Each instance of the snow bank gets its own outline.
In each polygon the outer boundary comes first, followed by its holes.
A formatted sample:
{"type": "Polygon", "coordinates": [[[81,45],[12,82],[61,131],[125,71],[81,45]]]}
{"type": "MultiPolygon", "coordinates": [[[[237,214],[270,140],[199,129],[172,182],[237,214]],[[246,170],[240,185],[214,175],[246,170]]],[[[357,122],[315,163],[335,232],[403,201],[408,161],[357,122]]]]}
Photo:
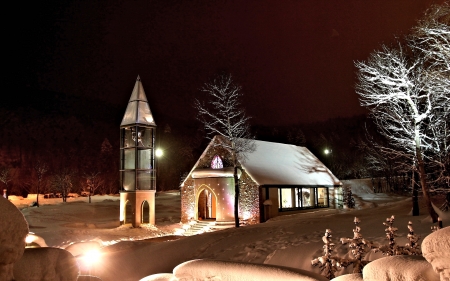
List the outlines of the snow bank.
{"type": "Polygon", "coordinates": [[[18,261],[23,254],[25,247],[25,238],[28,232],[28,225],[22,213],[18,210],[16,206],[3,197],[0,197],[0,280],[13,280],[13,269],[14,263],[18,261]]]}
{"type": "Polygon", "coordinates": [[[44,280],[61,281],[76,281],[79,273],[78,265],[76,259],[68,252],[62,249],[47,247],[43,248],[26,248],[23,255],[19,261],[14,264],[14,276],[16,281],[44,280]]]}
{"type": "Polygon", "coordinates": [[[432,266],[435,272],[439,274],[441,280],[450,281],[450,227],[446,227],[437,231],[436,231],[425,237],[422,243],[421,247],[423,255],[426,259],[432,266]]]}
{"type": "Polygon", "coordinates": [[[185,262],[174,268],[173,272],[177,280],[210,280],[233,281],[247,281],[251,280],[266,281],[278,280],[289,281],[324,281],[328,279],[318,274],[304,270],[257,264],[241,263],[226,261],[198,259],[185,262]]]}
{"type": "Polygon", "coordinates": [[[177,281],[176,277],[171,273],[162,273],[158,274],[154,274],[152,275],[139,280],[140,281],[177,281]]]}
{"type": "Polygon", "coordinates": [[[79,275],[77,279],[75,280],[80,281],[101,281],[103,280],[98,277],[89,275],[79,275]]]}
{"type": "Polygon", "coordinates": [[[78,242],[70,245],[65,248],[65,250],[69,252],[74,256],[78,256],[84,254],[89,251],[93,250],[97,250],[101,248],[103,246],[100,242],[96,241],[89,241],[85,242],[78,242]]]}
{"type": "Polygon", "coordinates": [[[353,274],[348,274],[342,275],[332,279],[331,281],[364,281],[363,277],[361,273],[351,273],[353,274]]]}
{"type": "Polygon", "coordinates": [[[40,246],[41,247],[48,247],[48,246],[43,238],[37,235],[32,232],[29,232],[26,238],[26,243],[29,244],[34,243],[40,246]]]}
{"type": "Polygon", "coordinates": [[[371,262],[364,267],[363,272],[364,281],[377,281],[381,280],[390,281],[439,281],[439,275],[434,272],[432,266],[421,256],[403,255],[405,256],[392,256],[381,258],[371,262]]]}

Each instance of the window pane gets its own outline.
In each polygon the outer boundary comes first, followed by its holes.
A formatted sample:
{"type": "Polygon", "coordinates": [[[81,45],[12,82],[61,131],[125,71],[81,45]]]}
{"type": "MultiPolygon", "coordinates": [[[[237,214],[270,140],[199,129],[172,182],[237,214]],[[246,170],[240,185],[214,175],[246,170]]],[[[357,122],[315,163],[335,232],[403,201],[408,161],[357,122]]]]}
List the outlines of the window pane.
{"type": "Polygon", "coordinates": [[[303,207],[310,207],[315,206],[314,199],[314,188],[302,188],[302,203],[303,207]]]}
{"type": "Polygon", "coordinates": [[[124,152],[124,158],[125,156],[124,163],[124,169],[135,169],[135,149],[125,149],[124,152]]]}
{"type": "Polygon", "coordinates": [[[154,182],[155,178],[153,176],[153,171],[138,171],[138,189],[141,190],[149,190],[154,189],[154,182]]]}
{"type": "Polygon", "coordinates": [[[323,207],[328,207],[328,199],[327,188],[318,188],[318,206],[323,207]]]}
{"type": "Polygon", "coordinates": [[[134,130],[134,128],[132,127],[128,127],[124,128],[123,131],[122,131],[124,135],[123,139],[123,143],[124,141],[123,147],[133,147],[135,146],[135,142],[133,139],[133,135],[132,130],[134,130]]]}
{"type": "Polygon", "coordinates": [[[143,147],[147,147],[151,148],[152,147],[153,139],[153,129],[151,128],[139,128],[140,138],[141,141],[138,142],[138,146],[143,147]]]}
{"type": "Polygon", "coordinates": [[[123,187],[124,189],[128,191],[135,190],[135,172],[133,171],[122,171],[123,187]]]}
{"type": "Polygon", "coordinates": [[[290,188],[282,188],[281,190],[282,206],[280,207],[285,208],[292,208],[293,206],[293,201],[294,199],[292,195],[292,189],[290,188]]]}
{"type": "Polygon", "coordinates": [[[138,169],[152,169],[151,156],[151,151],[153,150],[147,149],[145,150],[139,150],[139,156],[138,169]]]}

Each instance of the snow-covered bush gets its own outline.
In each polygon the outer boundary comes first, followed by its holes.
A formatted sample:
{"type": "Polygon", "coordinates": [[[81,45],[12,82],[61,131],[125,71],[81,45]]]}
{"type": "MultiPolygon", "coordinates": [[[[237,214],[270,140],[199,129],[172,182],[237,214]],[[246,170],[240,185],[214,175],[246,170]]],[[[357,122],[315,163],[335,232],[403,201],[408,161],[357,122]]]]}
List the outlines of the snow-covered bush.
{"type": "Polygon", "coordinates": [[[360,233],[361,229],[358,225],[360,221],[356,216],[354,219],[355,229],[353,229],[353,234],[354,232],[353,238],[341,238],[340,240],[342,244],[348,244],[351,251],[351,255],[354,258],[344,259],[341,261],[341,265],[345,267],[349,266],[351,263],[353,266],[353,273],[361,273],[363,268],[369,261],[363,260],[365,255],[371,248],[372,242],[364,239],[360,233]]]}
{"type": "Polygon", "coordinates": [[[423,240],[421,247],[423,255],[428,262],[431,263],[432,267],[436,273],[440,275],[440,280],[450,280],[450,227],[445,227],[426,236],[423,240]]]}
{"type": "MultiPolygon", "coordinates": [[[[263,264],[255,264],[240,262],[227,261],[203,259],[195,259],[180,264],[173,269],[173,279],[168,279],[174,281],[197,280],[216,280],[239,281],[271,281],[275,280],[292,281],[326,281],[326,278],[316,273],[300,269],[289,268],[280,266],[263,264]]],[[[171,277],[169,275],[164,275],[159,279],[153,279],[150,275],[147,280],[165,280],[161,278],[171,277]]]]}
{"type": "Polygon", "coordinates": [[[439,281],[439,275],[433,271],[432,267],[422,256],[400,255],[384,257],[375,260],[366,265],[363,270],[363,281],[379,281],[383,280],[398,281],[439,281]]]}
{"type": "Polygon", "coordinates": [[[63,249],[48,247],[43,247],[41,248],[29,248],[25,249],[24,253],[20,260],[14,264],[14,276],[16,281],[44,280],[65,281],[76,281],[79,274],[79,267],[76,258],[69,252],[63,249]]]}
{"type": "Polygon", "coordinates": [[[0,196],[0,280],[14,280],[13,271],[14,264],[20,259],[23,254],[25,247],[25,238],[28,232],[28,225],[22,213],[10,202],[6,199],[0,196]]]}
{"type": "Polygon", "coordinates": [[[341,258],[333,255],[334,248],[335,244],[332,242],[331,237],[332,237],[330,229],[326,229],[325,235],[322,238],[325,245],[323,246],[324,252],[323,256],[321,256],[312,260],[311,263],[314,266],[319,266],[321,271],[322,275],[329,279],[335,278],[335,273],[342,268],[341,263],[341,258]]]}

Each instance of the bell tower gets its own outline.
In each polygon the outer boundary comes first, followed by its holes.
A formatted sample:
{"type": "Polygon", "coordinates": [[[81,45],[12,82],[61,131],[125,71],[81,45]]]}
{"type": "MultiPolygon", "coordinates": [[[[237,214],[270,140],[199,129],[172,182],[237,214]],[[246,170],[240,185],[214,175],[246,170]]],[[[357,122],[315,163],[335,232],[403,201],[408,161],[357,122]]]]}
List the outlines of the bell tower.
{"type": "Polygon", "coordinates": [[[120,224],[131,223],[133,227],[137,227],[143,223],[155,224],[155,200],[156,184],[155,161],[155,135],[156,126],[139,75],[136,81],[128,104],[120,126],[120,180],[121,184],[120,199],[120,224]]]}

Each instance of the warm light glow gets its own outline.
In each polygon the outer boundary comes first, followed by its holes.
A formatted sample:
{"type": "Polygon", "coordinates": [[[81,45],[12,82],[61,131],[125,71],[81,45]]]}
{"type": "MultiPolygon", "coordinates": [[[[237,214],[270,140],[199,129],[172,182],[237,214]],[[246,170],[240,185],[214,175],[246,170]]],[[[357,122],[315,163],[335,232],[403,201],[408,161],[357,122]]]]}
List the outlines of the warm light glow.
{"type": "Polygon", "coordinates": [[[329,154],[331,153],[331,150],[327,149],[326,150],[325,148],[324,153],[328,155],[329,154]]]}
{"type": "Polygon", "coordinates": [[[31,232],[26,236],[25,241],[28,245],[29,244],[33,242],[35,238],[36,237],[32,234],[35,234],[31,232]]]}
{"type": "Polygon", "coordinates": [[[100,257],[100,253],[98,249],[94,249],[87,252],[83,255],[83,261],[86,266],[89,266],[97,262],[99,262],[98,261],[100,257]]]}
{"type": "Polygon", "coordinates": [[[162,150],[158,148],[159,149],[156,149],[155,153],[156,157],[161,157],[163,155],[163,151],[162,150]]]}

